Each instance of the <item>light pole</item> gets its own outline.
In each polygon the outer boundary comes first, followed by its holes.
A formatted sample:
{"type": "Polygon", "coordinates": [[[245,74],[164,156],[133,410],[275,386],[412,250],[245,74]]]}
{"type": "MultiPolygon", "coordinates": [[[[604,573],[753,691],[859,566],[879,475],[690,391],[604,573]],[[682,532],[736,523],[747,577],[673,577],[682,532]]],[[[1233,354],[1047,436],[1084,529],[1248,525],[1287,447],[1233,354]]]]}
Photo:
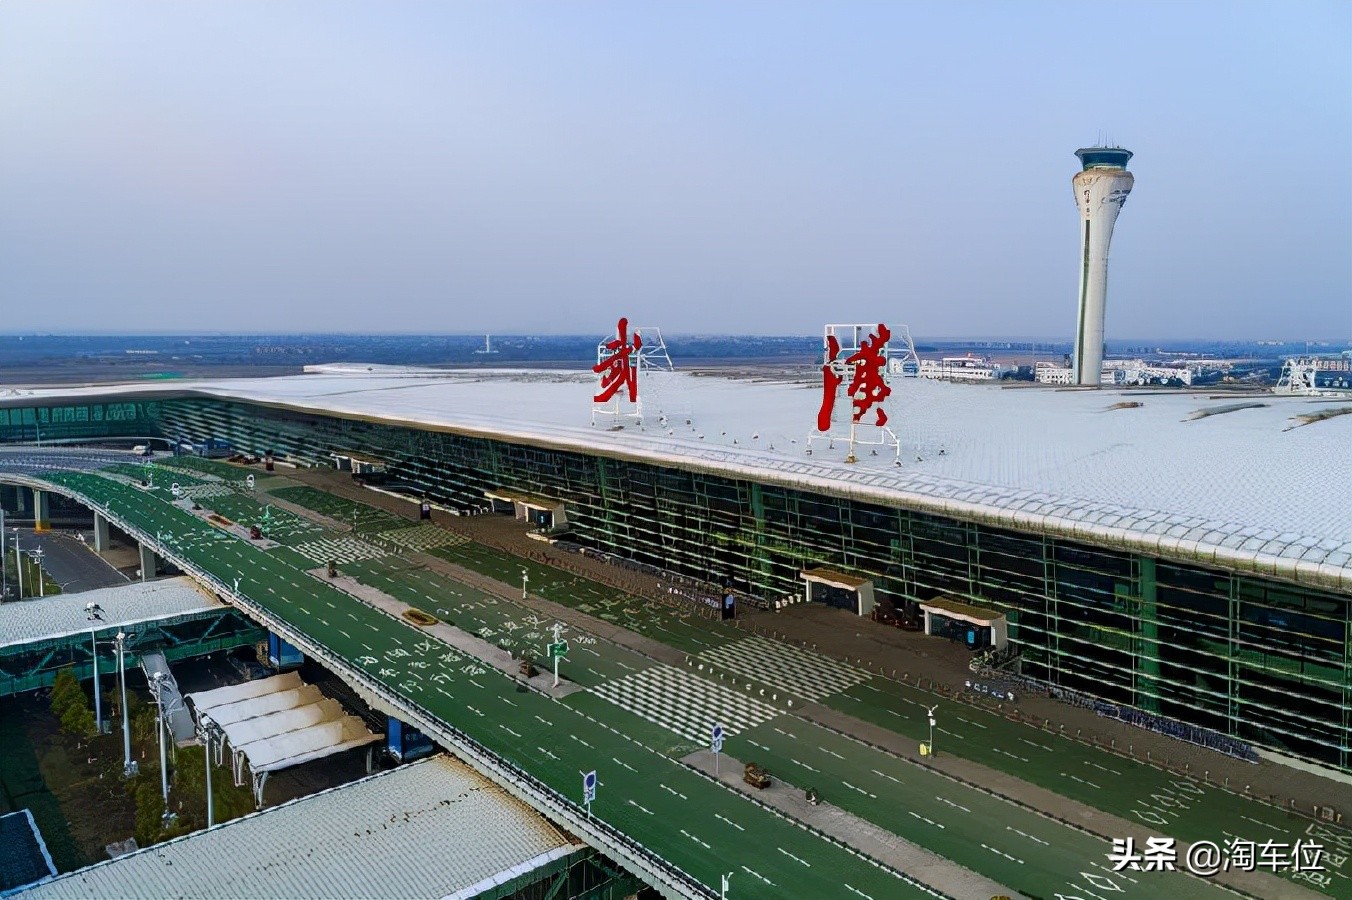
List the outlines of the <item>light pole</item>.
{"type": "Polygon", "coordinates": [[[928,745],[929,751],[929,755],[934,756],[934,729],[936,725],[934,714],[938,704],[927,708],[927,712],[929,729],[929,741],[928,745]]]}
{"type": "Polygon", "coordinates": [[[527,585],[529,580],[528,571],[525,567],[522,570],[522,599],[524,600],[528,599],[527,592],[527,585]]]}
{"type": "Polygon", "coordinates": [[[212,733],[215,727],[211,719],[198,711],[198,726],[199,734],[204,750],[207,816],[207,828],[214,826],[214,805],[212,792],[211,771],[212,733]]]}
{"type": "Polygon", "coordinates": [[[165,677],[164,673],[158,671],[153,674],[152,685],[158,710],[157,723],[157,737],[163,802],[165,809],[163,816],[165,822],[175,817],[168,809],[168,787],[166,757],[164,733],[167,728],[166,716],[168,711],[165,705],[162,692],[165,687],[164,683],[165,677]]]}
{"type": "Polygon", "coordinates": [[[5,555],[7,548],[7,539],[5,529],[5,512],[2,506],[0,506],[0,602],[8,598],[8,585],[7,568],[4,563],[5,555]]]}
{"type": "Polygon", "coordinates": [[[124,776],[129,778],[137,774],[138,766],[131,756],[130,736],[125,674],[125,643],[130,636],[120,629],[115,637],[118,659],[124,739],[124,776]]]}
{"type": "Polygon", "coordinates": [[[730,886],[730,879],[734,873],[730,872],[721,876],[721,889],[720,896],[721,900],[726,900],[728,891],[730,886]]]}
{"type": "Polygon", "coordinates": [[[14,550],[16,563],[18,600],[23,598],[23,574],[22,561],[20,549],[20,535],[19,530],[16,526],[13,530],[14,536],[14,550]]]}
{"type": "Polygon", "coordinates": [[[102,622],[102,610],[99,604],[91,602],[86,605],[87,618],[91,625],[91,657],[93,668],[93,679],[96,721],[96,733],[103,734],[103,728],[101,714],[101,694],[97,655],[97,642],[96,633],[97,623],[102,622]]]}
{"type": "Polygon", "coordinates": [[[40,597],[45,597],[45,579],[42,568],[42,560],[46,554],[40,546],[36,549],[28,553],[30,559],[34,561],[38,569],[36,576],[39,583],[39,587],[40,597]]]}

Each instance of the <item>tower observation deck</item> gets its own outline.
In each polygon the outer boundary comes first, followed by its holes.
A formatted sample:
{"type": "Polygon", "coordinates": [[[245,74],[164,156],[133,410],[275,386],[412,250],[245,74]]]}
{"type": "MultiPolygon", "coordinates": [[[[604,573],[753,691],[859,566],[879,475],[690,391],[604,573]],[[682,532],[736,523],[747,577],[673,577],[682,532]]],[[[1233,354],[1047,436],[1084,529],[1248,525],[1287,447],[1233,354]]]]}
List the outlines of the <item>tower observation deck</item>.
{"type": "Polygon", "coordinates": [[[1076,150],[1083,167],[1072,179],[1076,202],[1081,214],[1081,267],[1077,325],[1073,365],[1076,384],[1096,386],[1100,384],[1102,365],[1108,253],[1115,221],[1134,184],[1134,176],[1126,170],[1127,163],[1133,155],[1131,151],[1114,147],[1095,147],[1076,150]]]}

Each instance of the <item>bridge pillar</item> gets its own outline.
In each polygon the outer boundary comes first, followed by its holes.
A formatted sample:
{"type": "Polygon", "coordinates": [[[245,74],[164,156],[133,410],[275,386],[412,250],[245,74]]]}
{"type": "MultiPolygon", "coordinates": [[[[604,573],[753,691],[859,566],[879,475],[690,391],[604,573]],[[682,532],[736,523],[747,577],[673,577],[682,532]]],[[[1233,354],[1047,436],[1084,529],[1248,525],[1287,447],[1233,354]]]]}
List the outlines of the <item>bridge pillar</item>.
{"type": "Polygon", "coordinates": [[[158,559],[153,549],[149,546],[145,544],[140,544],[141,581],[145,582],[156,577],[158,573],[158,559]]]}
{"type": "Polygon", "coordinates": [[[430,739],[413,726],[405,723],[391,716],[387,720],[387,751],[402,763],[429,755],[436,751],[430,739]]]}
{"type": "Polygon", "coordinates": [[[34,528],[38,531],[47,530],[50,526],[49,496],[46,491],[34,489],[33,493],[34,499],[34,528]]]}
{"type": "Polygon", "coordinates": [[[94,513],[94,549],[98,552],[103,552],[109,549],[110,542],[109,523],[107,519],[102,515],[96,512],[94,513]]]}
{"type": "Polygon", "coordinates": [[[272,667],[280,669],[298,667],[304,663],[304,657],[301,651],[288,643],[276,634],[269,632],[269,663],[272,667]]]}

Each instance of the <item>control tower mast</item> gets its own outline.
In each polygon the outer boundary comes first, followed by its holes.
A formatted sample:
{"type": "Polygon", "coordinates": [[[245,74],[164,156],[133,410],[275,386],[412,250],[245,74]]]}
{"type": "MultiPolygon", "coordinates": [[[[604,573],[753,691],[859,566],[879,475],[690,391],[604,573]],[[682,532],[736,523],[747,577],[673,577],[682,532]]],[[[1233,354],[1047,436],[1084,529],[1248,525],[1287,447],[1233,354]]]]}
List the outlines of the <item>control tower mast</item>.
{"type": "Polygon", "coordinates": [[[1073,357],[1075,384],[1096,386],[1100,384],[1103,355],[1108,253],[1115,222],[1134,183],[1134,175],[1125,169],[1133,153],[1125,149],[1096,147],[1077,150],[1083,170],[1075,175],[1072,182],[1082,227],[1078,317],[1073,357]]]}

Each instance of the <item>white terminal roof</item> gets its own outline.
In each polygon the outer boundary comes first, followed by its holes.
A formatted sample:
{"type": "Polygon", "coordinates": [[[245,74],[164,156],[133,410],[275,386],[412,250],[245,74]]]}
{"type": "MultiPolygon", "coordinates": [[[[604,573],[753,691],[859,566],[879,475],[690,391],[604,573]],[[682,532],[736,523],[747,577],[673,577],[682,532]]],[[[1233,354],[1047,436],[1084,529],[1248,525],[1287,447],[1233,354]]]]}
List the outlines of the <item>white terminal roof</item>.
{"type": "Polygon", "coordinates": [[[646,423],[616,431],[590,424],[596,377],[589,372],[478,370],[438,373],[346,366],[290,377],[182,382],[150,389],[143,385],[40,389],[0,400],[6,406],[121,394],[196,394],[428,427],[647,461],[754,479],[1157,555],[1225,566],[1352,593],[1352,414],[1301,424],[1300,416],[1352,406],[1352,400],[1249,394],[1212,396],[1208,391],[1074,390],[893,379],[888,417],[902,441],[901,467],[887,450],[847,465],[842,443],[804,453],[822,397],[821,384],[811,376],[742,378],[686,373],[653,373],[644,384],[646,423]]]}
{"type": "Polygon", "coordinates": [[[135,583],[65,595],[0,604],[0,647],[58,638],[76,634],[87,636],[93,627],[102,632],[122,626],[225,608],[220,601],[199,589],[189,577],[176,577],[147,583],[135,583]],[[100,622],[89,622],[87,611],[88,603],[97,603],[102,609],[100,622]]]}
{"type": "Polygon", "coordinates": [[[583,848],[528,807],[458,762],[439,756],[270,809],[59,877],[16,895],[31,900],[51,898],[387,898],[442,897],[488,883],[508,872],[522,873],[583,848]]]}

